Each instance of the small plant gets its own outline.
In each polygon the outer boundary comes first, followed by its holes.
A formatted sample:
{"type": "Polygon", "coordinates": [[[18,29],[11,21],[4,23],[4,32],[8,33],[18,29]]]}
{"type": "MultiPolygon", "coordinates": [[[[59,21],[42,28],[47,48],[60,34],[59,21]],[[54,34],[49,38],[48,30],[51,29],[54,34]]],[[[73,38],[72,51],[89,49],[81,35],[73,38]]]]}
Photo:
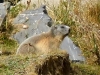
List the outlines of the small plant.
{"type": "Polygon", "coordinates": [[[0,49],[4,55],[8,55],[14,53],[15,53],[16,47],[17,47],[17,43],[13,40],[9,38],[9,34],[7,34],[4,32],[5,33],[1,33],[0,36],[0,49]]]}
{"type": "Polygon", "coordinates": [[[56,23],[61,23],[70,25],[74,25],[75,23],[76,22],[72,21],[72,19],[69,13],[69,11],[67,7],[68,7],[68,2],[66,1],[60,1],[60,4],[57,9],[55,6],[53,9],[55,17],[56,23]]]}
{"type": "Polygon", "coordinates": [[[4,23],[3,23],[0,29],[0,51],[2,51],[3,55],[9,55],[13,53],[14,53],[16,46],[17,48],[17,43],[15,42],[16,41],[11,38],[11,34],[13,30],[13,27],[11,23],[9,22],[8,21],[8,14],[6,20],[4,23]]]}
{"type": "Polygon", "coordinates": [[[25,7],[26,6],[20,4],[18,5],[17,5],[13,7],[12,8],[10,11],[9,15],[11,18],[15,18],[25,7]]]}

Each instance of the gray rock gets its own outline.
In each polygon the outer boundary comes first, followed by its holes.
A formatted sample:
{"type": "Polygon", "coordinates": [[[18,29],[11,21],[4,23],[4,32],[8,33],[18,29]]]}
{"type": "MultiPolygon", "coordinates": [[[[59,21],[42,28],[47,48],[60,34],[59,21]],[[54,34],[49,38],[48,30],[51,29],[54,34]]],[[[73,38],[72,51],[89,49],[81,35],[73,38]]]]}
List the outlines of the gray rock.
{"type": "Polygon", "coordinates": [[[41,6],[39,9],[33,10],[28,10],[20,14],[14,19],[13,24],[15,25],[24,24],[22,25],[26,25],[30,28],[24,29],[23,29],[19,32],[17,32],[17,33],[13,35],[13,39],[14,37],[18,42],[19,43],[23,42],[25,39],[35,34],[39,34],[43,32],[45,32],[49,30],[51,25],[52,25],[52,20],[47,14],[47,12],[45,6],[41,6]]]}
{"type": "Polygon", "coordinates": [[[67,50],[67,51],[69,55],[70,60],[72,60],[72,62],[81,62],[79,61],[84,62],[85,60],[85,59],[83,55],[82,54],[81,49],[80,51],[79,47],[77,47],[69,37],[65,37],[65,38],[62,43],[60,47],[61,49],[66,50],[67,50]]]}
{"type": "MultiPolygon", "coordinates": [[[[24,29],[25,28],[24,30],[22,27],[21,31],[20,31],[13,35],[13,38],[17,40],[19,44],[20,43],[23,42],[25,39],[33,35],[39,34],[43,32],[47,32],[50,28],[52,24],[52,19],[48,16],[45,6],[41,6],[41,7],[35,10],[29,10],[25,11],[17,16],[14,20],[13,23],[15,25],[21,25],[19,24],[27,25],[26,27],[26,29],[24,25],[24,29]]],[[[72,41],[69,37],[66,37],[62,43],[60,48],[67,51],[69,54],[70,60],[75,61],[80,61],[78,62],[82,61],[85,61],[85,59],[82,54],[81,50],[77,47],[76,47],[72,41]]]]}
{"type": "Polygon", "coordinates": [[[10,5],[10,3],[8,2],[3,2],[5,3],[0,3],[0,27],[2,24],[4,20],[5,22],[5,18],[7,14],[7,10],[9,9],[10,5]]]}

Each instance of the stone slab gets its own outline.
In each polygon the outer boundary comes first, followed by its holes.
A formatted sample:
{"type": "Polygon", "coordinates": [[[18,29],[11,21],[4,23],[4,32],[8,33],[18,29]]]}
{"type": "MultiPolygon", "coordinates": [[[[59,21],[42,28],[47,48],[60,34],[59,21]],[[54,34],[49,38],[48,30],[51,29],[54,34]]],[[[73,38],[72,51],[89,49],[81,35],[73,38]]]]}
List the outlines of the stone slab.
{"type": "Polygon", "coordinates": [[[0,27],[5,20],[6,14],[7,16],[8,8],[10,7],[10,3],[8,2],[3,2],[5,3],[0,3],[0,27]]]}

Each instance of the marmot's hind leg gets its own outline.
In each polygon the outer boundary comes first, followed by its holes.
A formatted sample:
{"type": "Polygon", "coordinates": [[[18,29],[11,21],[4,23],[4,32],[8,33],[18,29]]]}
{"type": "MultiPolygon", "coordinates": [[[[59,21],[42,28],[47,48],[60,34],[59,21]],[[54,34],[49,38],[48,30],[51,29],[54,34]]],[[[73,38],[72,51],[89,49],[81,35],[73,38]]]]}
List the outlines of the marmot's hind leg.
{"type": "Polygon", "coordinates": [[[25,55],[35,53],[35,47],[33,46],[29,43],[28,44],[24,44],[20,47],[19,48],[16,54],[24,54],[25,55]]]}

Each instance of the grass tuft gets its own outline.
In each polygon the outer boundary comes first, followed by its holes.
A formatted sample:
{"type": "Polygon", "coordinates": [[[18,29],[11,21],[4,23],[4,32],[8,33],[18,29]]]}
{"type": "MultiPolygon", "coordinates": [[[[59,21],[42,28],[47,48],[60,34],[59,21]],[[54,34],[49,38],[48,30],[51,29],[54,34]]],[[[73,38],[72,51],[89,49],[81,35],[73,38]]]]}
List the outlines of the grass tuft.
{"type": "Polygon", "coordinates": [[[95,41],[95,44],[98,50],[98,52],[97,52],[99,55],[100,57],[100,41],[99,43],[100,39],[99,41],[100,37],[100,11],[99,13],[100,9],[100,2],[97,0],[74,0],[68,1],[70,0],[64,1],[61,0],[60,4],[59,4],[58,8],[55,8],[55,6],[52,10],[52,14],[51,12],[49,13],[50,15],[56,23],[65,24],[70,26],[71,28],[70,38],[72,39],[77,46],[79,46],[83,53],[83,54],[87,60],[88,65],[89,64],[93,64],[94,63],[95,65],[95,60],[96,62],[99,58],[100,59],[97,55],[97,54],[92,52],[96,49],[94,47],[94,43],[93,39],[95,39],[96,43],[95,41]],[[94,33],[94,37],[93,35],[94,33]]]}

